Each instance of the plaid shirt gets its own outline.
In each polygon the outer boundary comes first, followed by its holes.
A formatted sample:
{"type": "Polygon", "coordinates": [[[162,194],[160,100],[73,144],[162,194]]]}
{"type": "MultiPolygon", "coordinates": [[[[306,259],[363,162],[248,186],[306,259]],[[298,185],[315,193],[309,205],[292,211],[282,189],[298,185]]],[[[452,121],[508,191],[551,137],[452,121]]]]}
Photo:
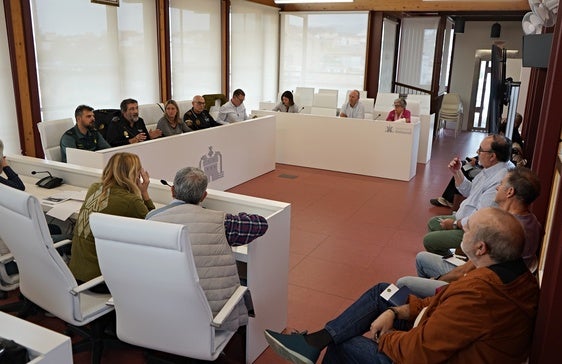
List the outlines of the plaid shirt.
{"type": "Polygon", "coordinates": [[[255,214],[239,213],[238,215],[234,215],[227,213],[225,217],[224,227],[225,226],[227,240],[230,246],[238,246],[245,245],[265,234],[268,228],[268,224],[265,218],[259,215],[255,214]]]}

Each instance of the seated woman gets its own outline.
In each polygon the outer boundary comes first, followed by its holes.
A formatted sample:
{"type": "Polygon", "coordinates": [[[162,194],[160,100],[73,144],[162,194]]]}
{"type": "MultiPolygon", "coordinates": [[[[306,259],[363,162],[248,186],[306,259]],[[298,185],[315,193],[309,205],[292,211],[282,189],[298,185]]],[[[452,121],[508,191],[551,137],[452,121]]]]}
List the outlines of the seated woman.
{"type": "MultiPolygon", "coordinates": [[[[156,207],[148,195],[149,175],[142,167],[138,156],[130,153],[117,153],[110,158],[102,174],[102,181],[91,185],[79,213],[75,227],[72,242],[72,252],[69,267],[78,282],[85,282],[101,275],[97,257],[94,238],[89,225],[89,215],[94,212],[144,219],[148,212],[156,207]]],[[[91,290],[95,292],[108,292],[104,283],[95,287],[91,290]]]]}
{"type": "Polygon", "coordinates": [[[287,91],[283,92],[281,99],[281,103],[280,101],[272,110],[273,111],[277,111],[295,113],[299,113],[300,111],[298,107],[294,102],[294,100],[292,92],[287,90],[287,91]]]}
{"type": "Polygon", "coordinates": [[[173,100],[168,100],[165,104],[165,112],[161,119],[157,122],[157,126],[156,128],[162,131],[162,136],[167,136],[179,134],[192,131],[182,120],[180,117],[180,113],[178,104],[173,100]]]}
{"type": "Polygon", "coordinates": [[[399,98],[394,100],[394,110],[390,111],[386,119],[386,121],[396,121],[402,118],[406,120],[406,124],[411,122],[411,115],[410,111],[405,108],[407,104],[406,100],[402,98],[399,98]]]}

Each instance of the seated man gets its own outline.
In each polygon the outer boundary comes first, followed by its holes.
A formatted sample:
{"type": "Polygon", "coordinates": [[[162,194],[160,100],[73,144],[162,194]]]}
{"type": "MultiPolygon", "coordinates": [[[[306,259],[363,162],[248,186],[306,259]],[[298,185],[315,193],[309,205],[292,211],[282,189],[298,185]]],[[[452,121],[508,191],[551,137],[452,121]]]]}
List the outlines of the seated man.
{"type": "Polygon", "coordinates": [[[486,208],[476,212],[465,226],[462,248],[477,268],[460,279],[442,288],[437,295],[423,299],[410,294],[407,304],[391,308],[381,294],[388,285],[381,283],[370,289],[340,315],[326,324],[325,329],[309,334],[296,334],[286,335],[266,330],[266,338],[275,352],[295,363],[315,363],[322,349],[328,347],[323,363],[522,363],[528,357],[538,304],[538,284],[521,259],[525,236],[521,225],[514,216],[498,208],[486,208]],[[413,321],[420,313],[419,322],[413,328],[413,321]]]}
{"type": "MultiPolygon", "coordinates": [[[[265,218],[259,215],[242,213],[235,215],[203,208],[199,204],[206,198],[208,179],[202,170],[194,167],[186,167],[176,173],[172,190],[173,201],[168,205],[159,209],[149,212],[145,219],[188,225],[189,229],[189,237],[192,245],[194,259],[201,285],[211,306],[213,317],[217,314],[234,292],[240,285],[235,259],[230,246],[246,245],[267,232],[268,224],[265,218]]],[[[243,301],[232,313],[222,326],[224,329],[234,330],[247,323],[248,313],[243,301]]]]}
{"type": "Polygon", "coordinates": [[[365,113],[363,104],[359,102],[360,96],[360,92],[357,90],[352,90],[349,94],[348,98],[348,102],[344,103],[341,108],[339,116],[344,118],[348,117],[351,118],[355,118],[364,119],[364,115],[365,113]]]}
{"type": "Polygon", "coordinates": [[[449,249],[459,247],[463,233],[462,229],[474,212],[484,207],[495,206],[494,199],[497,185],[501,182],[507,171],[515,167],[510,161],[511,140],[499,135],[489,135],[483,139],[477,152],[482,170],[472,181],[468,180],[461,171],[461,161],[457,156],[449,163],[448,168],[455,179],[455,185],[461,194],[466,197],[454,215],[437,216],[429,220],[428,225],[429,232],[424,236],[423,243],[426,250],[435,254],[444,255],[449,254],[449,249]]]}
{"type": "Polygon", "coordinates": [[[157,138],[162,135],[162,131],[158,129],[148,131],[146,127],[143,119],[139,117],[138,106],[138,102],[133,99],[125,99],[120,103],[121,115],[119,119],[110,121],[106,135],[108,143],[113,147],[118,146],[136,143],[157,138]]]}
{"type": "Polygon", "coordinates": [[[240,89],[236,89],[233,93],[231,100],[220,107],[219,112],[217,119],[217,123],[222,124],[227,124],[247,120],[248,118],[245,107],[243,103],[245,99],[245,95],[244,91],[240,89]]]}
{"type": "MultiPolygon", "coordinates": [[[[495,201],[500,208],[514,215],[523,226],[525,234],[525,243],[522,257],[528,268],[532,271],[537,268],[537,251],[544,232],[542,227],[534,214],[530,212],[530,204],[540,195],[540,182],[537,176],[530,170],[524,167],[518,167],[508,173],[497,187],[495,201]]],[[[416,257],[416,266],[419,277],[401,277],[397,282],[398,287],[406,286],[415,294],[420,297],[434,296],[436,289],[458,279],[475,268],[471,261],[456,267],[452,262],[445,260],[439,255],[427,252],[420,252],[416,257]]]]}
{"type": "Polygon", "coordinates": [[[194,130],[198,130],[221,125],[214,120],[214,119],[205,108],[205,99],[199,95],[195,95],[192,100],[192,108],[184,114],[183,119],[186,124],[190,129],[194,130]]]}
{"type": "Polygon", "coordinates": [[[16,189],[24,191],[26,187],[19,177],[18,174],[9,167],[7,160],[3,153],[4,149],[4,143],[0,139],[0,183],[16,189]],[[3,172],[6,176],[6,178],[1,176],[3,172]]]}
{"type": "Polygon", "coordinates": [[[111,147],[107,141],[103,137],[94,127],[95,119],[92,107],[85,105],[79,105],[75,111],[75,116],[76,122],[75,126],[66,131],[62,136],[60,141],[61,159],[62,163],[67,161],[66,152],[66,148],[74,148],[92,151],[105,149],[111,147]]]}

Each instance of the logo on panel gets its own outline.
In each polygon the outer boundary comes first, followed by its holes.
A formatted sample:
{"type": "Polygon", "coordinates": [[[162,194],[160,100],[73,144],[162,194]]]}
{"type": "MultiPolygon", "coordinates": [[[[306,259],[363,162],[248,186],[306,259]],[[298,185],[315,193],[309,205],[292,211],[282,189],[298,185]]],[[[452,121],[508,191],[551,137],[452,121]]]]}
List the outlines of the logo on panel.
{"type": "Polygon", "coordinates": [[[209,182],[222,178],[224,174],[222,162],[222,155],[220,151],[213,151],[213,147],[209,145],[209,151],[201,157],[199,164],[199,168],[203,170],[209,179],[209,182]]]}

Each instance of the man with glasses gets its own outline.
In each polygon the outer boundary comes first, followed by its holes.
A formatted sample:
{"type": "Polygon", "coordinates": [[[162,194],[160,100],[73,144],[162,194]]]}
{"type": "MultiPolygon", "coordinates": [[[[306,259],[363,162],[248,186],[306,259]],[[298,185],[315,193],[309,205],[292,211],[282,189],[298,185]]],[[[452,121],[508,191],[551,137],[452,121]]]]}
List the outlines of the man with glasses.
{"type": "Polygon", "coordinates": [[[219,114],[217,118],[217,123],[222,124],[227,124],[247,120],[248,118],[245,107],[243,103],[245,99],[245,95],[244,91],[240,89],[236,89],[233,93],[231,100],[220,107],[219,114]]]}
{"type": "Polygon", "coordinates": [[[205,99],[199,95],[195,95],[192,100],[192,108],[184,114],[183,119],[187,126],[193,130],[198,130],[212,127],[220,125],[214,119],[205,108],[205,99]]]}
{"type": "Polygon", "coordinates": [[[477,151],[479,158],[479,163],[482,167],[482,171],[470,182],[461,171],[462,164],[460,159],[456,157],[449,163],[448,168],[455,180],[455,185],[460,193],[467,198],[460,205],[457,212],[449,216],[437,216],[429,220],[428,225],[429,232],[424,236],[423,243],[426,250],[439,255],[448,255],[451,248],[458,248],[462,240],[463,229],[473,213],[480,209],[491,206],[496,206],[495,202],[496,186],[500,184],[507,172],[516,167],[510,162],[511,150],[511,141],[503,136],[497,135],[488,135],[481,143],[477,151]]]}

